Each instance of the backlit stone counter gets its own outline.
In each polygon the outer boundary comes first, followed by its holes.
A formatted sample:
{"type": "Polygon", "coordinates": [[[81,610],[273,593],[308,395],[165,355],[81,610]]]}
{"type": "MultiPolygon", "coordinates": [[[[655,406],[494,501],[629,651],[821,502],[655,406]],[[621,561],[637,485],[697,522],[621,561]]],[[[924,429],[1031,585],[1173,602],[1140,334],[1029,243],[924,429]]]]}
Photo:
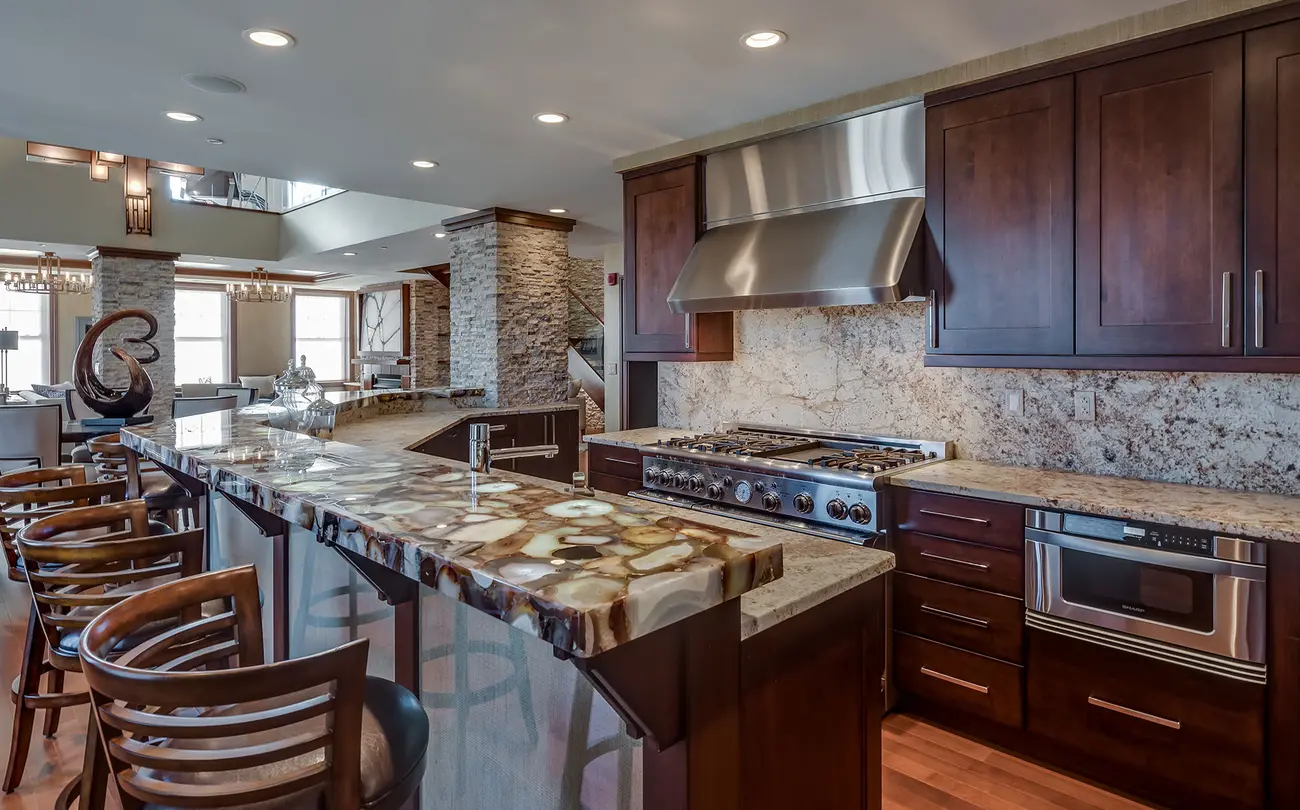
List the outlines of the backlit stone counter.
{"type": "Polygon", "coordinates": [[[509,473],[476,475],[460,464],[410,453],[366,449],[265,427],[257,414],[221,412],[124,430],[124,443],[139,453],[301,527],[315,531],[320,540],[346,548],[547,641],[566,654],[593,656],[739,596],[782,576],[782,533],[719,519],[702,524],[681,510],[647,506],[622,497],[575,498],[559,485],[509,473]]]}

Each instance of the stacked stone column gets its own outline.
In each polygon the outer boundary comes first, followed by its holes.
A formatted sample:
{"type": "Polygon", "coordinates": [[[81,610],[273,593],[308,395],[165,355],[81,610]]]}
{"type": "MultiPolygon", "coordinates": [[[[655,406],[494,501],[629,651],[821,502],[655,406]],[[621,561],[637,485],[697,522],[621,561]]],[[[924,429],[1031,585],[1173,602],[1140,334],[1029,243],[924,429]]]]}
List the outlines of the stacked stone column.
{"type": "MultiPolygon", "coordinates": [[[[159,420],[170,419],[175,383],[175,264],[178,254],[102,247],[97,247],[90,255],[95,282],[92,293],[92,317],[96,320],[123,309],[143,309],[152,314],[158,321],[158,331],[150,342],[159,350],[159,360],[144,366],[154,385],[154,397],[148,411],[159,420]]],[[[141,320],[128,320],[112,328],[100,338],[95,351],[95,363],[99,379],[109,387],[123,389],[130,383],[126,365],[110,353],[113,347],[122,346],[138,358],[147,357],[148,347],[124,343],[123,337],[144,335],[147,327],[141,320]]]]}
{"type": "Polygon", "coordinates": [[[413,388],[448,387],[450,374],[449,357],[450,324],[449,319],[449,290],[441,281],[431,279],[407,282],[410,289],[410,317],[407,325],[410,331],[411,361],[410,370],[413,388]]]}
{"type": "Polygon", "coordinates": [[[444,221],[451,244],[450,335],[452,385],[485,389],[484,404],[493,407],[564,402],[569,378],[567,367],[568,307],[566,285],[569,271],[568,238],[574,220],[496,208],[444,221]]]}

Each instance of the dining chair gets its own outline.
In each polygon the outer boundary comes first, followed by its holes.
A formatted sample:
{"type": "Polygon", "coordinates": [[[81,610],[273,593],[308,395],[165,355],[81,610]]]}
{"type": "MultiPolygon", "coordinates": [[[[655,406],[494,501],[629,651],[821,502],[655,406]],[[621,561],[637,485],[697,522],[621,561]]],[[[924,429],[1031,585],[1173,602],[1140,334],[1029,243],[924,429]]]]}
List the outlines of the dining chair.
{"type": "Polygon", "coordinates": [[[264,663],[259,590],[254,566],[215,571],[161,586],[113,605],[90,622],[81,635],[81,651],[104,759],[115,776],[124,810],[140,810],[145,807],[200,808],[274,807],[278,810],[315,810],[320,807],[395,810],[411,799],[423,775],[429,735],[429,720],[416,696],[393,682],[366,675],[369,640],[361,639],[325,652],[271,664],[264,663]],[[221,607],[204,619],[193,618],[197,606],[217,602],[221,607]],[[118,655],[124,640],[151,636],[118,655]],[[162,624],[182,614],[190,616],[179,627],[162,624]]]}
{"type": "Polygon", "coordinates": [[[202,398],[215,396],[219,395],[219,384],[211,383],[182,383],[180,386],[180,396],[186,398],[202,398]]]}
{"type": "MultiPolygon", "coordinates": [[[[201,530],[175,534],[165,525],[147,520],[147,506],[138,500],[73,507],[48,513],[20,528],[15,539],[32,599],[23,655],[14,688],[15,716],[4,786],[5,793],[16,789],[23,776],[37,709],[46,709],[45,735],[50,737],[57,731],[60,710],[90,701],[85,691],[63,692],[64,674],[80,671],[77,644],[81,630],[102,608],[173,576],[199,573],[204,545],[201,530]],[[40,677],[49,672],[50,692],[40,693],[40,677]]],[[[66,786],[54,806],[64,808],[81,786],[76,779],[66,786]]],[[[83,485],[82,489],[105,491],[113,487],[112,498],[120,494],[120,484],[112,481],[83,485]]],[[[92,497],[73,501],[98,500],[92,497]]]]}
{"type": "Polygon", "coordinates": [[[179,398],[173,400],[172,413],[173,419],[235,409],[237,405],[237,397],[233,395],[223,396],[179,398]]]}
{"type": "Polygon", "coordinates": [[[0,473],[28,467],[54,467],[59,465],[62,424],[60,405],[54,403],[37,405],[0,405],[0,473]]]}
{"type": "Polygon", "coordinates": [[[228,387],[222,386],[217,389],[217,396],[237,396],[237,408],[241,408],[248,407],[254,404],[257,400],[259,393],[258,389],[254,388],[238,387],[228,387]]]}

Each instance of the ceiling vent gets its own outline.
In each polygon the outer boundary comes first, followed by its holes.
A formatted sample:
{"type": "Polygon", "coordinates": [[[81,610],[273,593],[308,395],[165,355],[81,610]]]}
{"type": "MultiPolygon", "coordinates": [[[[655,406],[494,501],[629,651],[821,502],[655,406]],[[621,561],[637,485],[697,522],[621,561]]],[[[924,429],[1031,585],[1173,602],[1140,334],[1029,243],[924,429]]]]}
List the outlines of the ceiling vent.
{"type": "Polygon", "coordinates": [[[246,92],[247,88],[243,83],[228,77],[214,75],[198,74],[191,73],[183,77],[186,84],[200,91],[219,94],[238,94],[246,92]]]}

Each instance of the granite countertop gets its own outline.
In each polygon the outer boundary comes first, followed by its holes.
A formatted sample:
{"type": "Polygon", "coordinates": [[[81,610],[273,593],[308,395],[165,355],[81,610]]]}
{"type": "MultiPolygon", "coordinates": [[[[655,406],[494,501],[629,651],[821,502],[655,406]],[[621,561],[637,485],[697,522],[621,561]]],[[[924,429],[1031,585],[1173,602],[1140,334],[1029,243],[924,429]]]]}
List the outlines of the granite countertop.
{"type": "Polygon", "coordinates": [[[1259,539],[1300,542],[1300,497],[1285,496],[1008,466],[968,460],[950,460],[891,476],[891,485],[1063,510],[1176,525],[1259,539]]]}
{"type": "Polygon", "coordinates": [[[562,403],[553,405],[498,408],[462,408],[391,414],[365,420],[340,424],[333,431],[333,440],[363,447],[382,447],[392,449],[410,449],[466,419],[482,415],[504,415],[575,410],[579,407],[575,404],[562,403]]]}
{"type": "MultiPolygon", "coordinates": [[[[804,552],[790,582],[751,601],[746,623],[754,633],[800,608],[800,581],[830,567],[846,567],[831,552],[851,552],[862,582],[892,567],[892,555],[870,555],[855,547],[814,549],[808,537],[716,517],[700,522],[696,513],[606,494],[577,499],[558,484],[511,473],[473,474],[462,464],[398,450],[369,449],[270,428],[244,413],[220,412],[123,430],[123,442],[138,452],[309,530],[321,538],[437,588],[440,592],[542,638],[568,654],[595,655],[782,578],[784,543],[804,552]]],[[[828,589],[820,582],[811,591],[828,589]]]]}
{"type": "Polygon", "coordinates": [[[584,437],[584,442],[632,448],[655,445],[661,441],[673,438],[679,438],[697,432],[686,429],[653,427],[591,435],[584,437]]]}

